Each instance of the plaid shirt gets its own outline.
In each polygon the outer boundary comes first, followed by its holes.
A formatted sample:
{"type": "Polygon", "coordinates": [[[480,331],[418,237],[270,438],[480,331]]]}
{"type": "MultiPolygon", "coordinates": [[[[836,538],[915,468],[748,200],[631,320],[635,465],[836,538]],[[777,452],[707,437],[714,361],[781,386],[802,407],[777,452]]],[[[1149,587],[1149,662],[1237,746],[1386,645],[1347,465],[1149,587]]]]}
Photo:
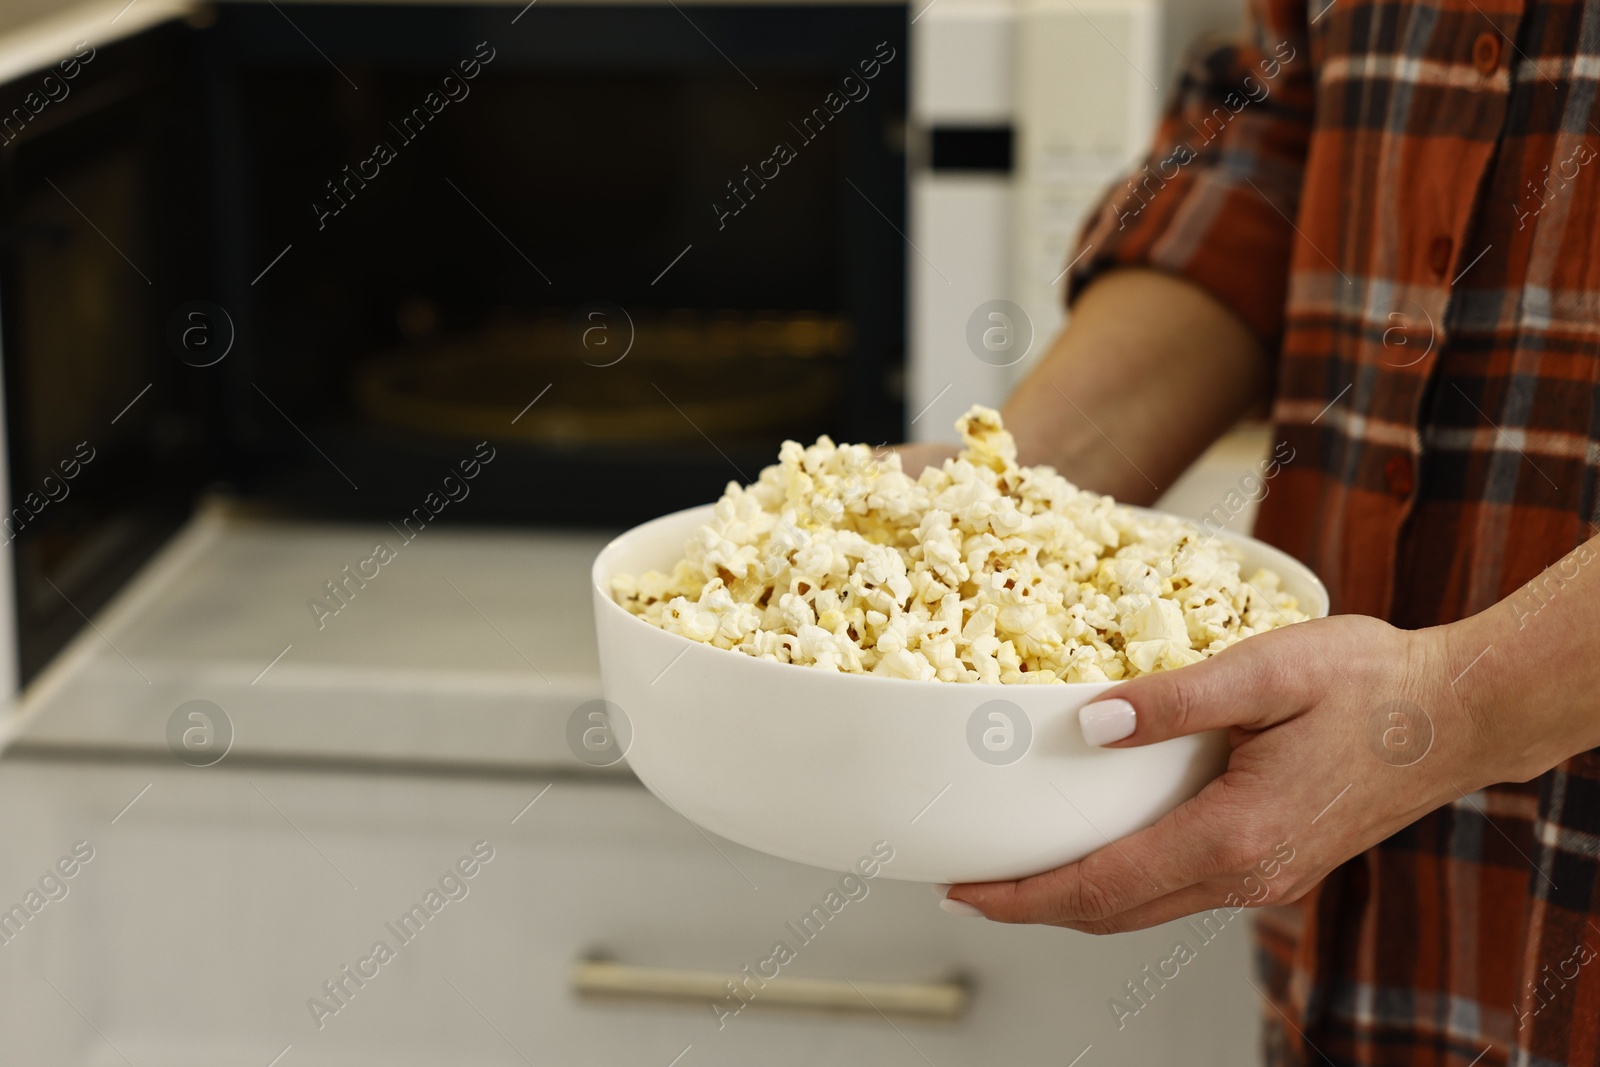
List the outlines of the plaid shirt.
{"type": "MultiPolygon", "coordinates": [[[[1600,3],[1455,0],[1257,0],[1246,37],[1203,53],[1184,72],[1145,165],[1110,193],[1085,228],[1071,292],[1117,264],[1153,265],[1191,279],[1236,311],[1275,356],[1275,433],[1295,449],[1263,501],[1256,532],[1312,565],[1328,582],[1337,611],[1372,614],[1410,628],[1462,619],[1507,596],[1596,532],[1600,479],[1600,161],[1600,3]]],[[[1525,784],[1493,787],[1441,809],[1339,868],[1299,906],[1262,912],[1257,937],[1266,981],[1269,1060],[1274,1064],[1531,1065],[1600,1064],[1600,836],[1600,749],[1525,784]]]]}

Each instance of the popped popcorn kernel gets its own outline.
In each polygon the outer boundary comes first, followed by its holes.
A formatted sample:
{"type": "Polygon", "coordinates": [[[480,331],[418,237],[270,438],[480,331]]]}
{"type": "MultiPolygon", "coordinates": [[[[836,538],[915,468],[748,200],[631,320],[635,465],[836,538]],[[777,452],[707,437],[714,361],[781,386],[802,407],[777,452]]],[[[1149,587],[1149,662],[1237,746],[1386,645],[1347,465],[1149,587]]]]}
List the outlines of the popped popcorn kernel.
{"type": "Polygon", "coordinates": [[[786,440],[775,463],[747,488],[732,482],[668,574],[617,575],[611,593],[627,611],[672,633],[755,657],[840,672],[953,683],[1038,684],[1116,681],[1199,662],[1248,636],[1307,618],[1273,572],[1262,569],[1245,578],[1233,545],[1208,539],[1192,522],[1138,511],[1073,485],[1048,466],[1017,467],[1015,442],[993,409],[974,406],[956,422],[965,446],[958,456],[911,479],[895,454],[879,456],[867,445],[836,444],[825,436],[809,447],[786,440]]]}

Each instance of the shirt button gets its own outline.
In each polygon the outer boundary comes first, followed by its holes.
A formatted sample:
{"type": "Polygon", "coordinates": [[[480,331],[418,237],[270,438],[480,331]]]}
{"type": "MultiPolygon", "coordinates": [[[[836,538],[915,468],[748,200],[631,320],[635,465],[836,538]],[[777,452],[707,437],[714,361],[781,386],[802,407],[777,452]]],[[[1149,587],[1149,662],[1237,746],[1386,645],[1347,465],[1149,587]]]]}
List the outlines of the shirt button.
{"type": "Polygon", "coordinates": [[[1407,457],[1397,454],[1390,457],[1385,463],[1384,472],[1388,487],[1392,495],[1402,499],[1410,495],[1414,485],[1411,462],[1407,457]]]}
{"type": "Polygon", "coordinates": [[[1496,34],[1487,31],[1482,33],[1475,39],[1472,50],[1472,63],[1479,73],[1486,76],[1494,73],[1497,69],[1501,50],[1500,39],[1496,34]]]}
{"type": "Polygon", "coordinates": [[[1449,236],[1441,235],[1434,238],[1430,243],[1428,250],[1429,264],[1435,276],[1442,279],[1448,271],[1453,250],[1453,241],[1449,236]]]}

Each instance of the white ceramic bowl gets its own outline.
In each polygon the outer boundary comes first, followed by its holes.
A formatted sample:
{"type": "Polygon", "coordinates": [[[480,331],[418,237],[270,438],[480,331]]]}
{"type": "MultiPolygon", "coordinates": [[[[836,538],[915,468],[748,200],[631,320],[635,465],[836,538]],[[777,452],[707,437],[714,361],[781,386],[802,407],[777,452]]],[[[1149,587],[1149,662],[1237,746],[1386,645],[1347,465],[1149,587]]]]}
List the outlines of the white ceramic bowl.
{"type": "MultiPolygon", "coordinates": [[[[625,714],[632,731],[626,759],[643,783],[677,812],[707,830],[760,851],[833,870],[848,869],[880,839],[895,849],[884,876],[915,881],[970,882],[1022,877],[1080,859],[1110,841],[1148,826],[1194,794],[1225,767],[1227,745],[1220,731],[1122,751],[1090,748],[1082,740],[1076,712],[1113,683],[1018,686],[924,682],[844,674],[759,659],[687,640],[629,615],[609,595],[612,575],[671,569],[693,528],[709,519],[710,505],[661,517],[623,534],[601,550],[592,572],[604,697],[625,714]]],[[[1283,552],[1244,536],[1222,533],[1243,552],[1245,574],[1263,566],[1275,570],[1308,615],[1326,615],[1328,593],[1312,572],[1283,552]]]]}

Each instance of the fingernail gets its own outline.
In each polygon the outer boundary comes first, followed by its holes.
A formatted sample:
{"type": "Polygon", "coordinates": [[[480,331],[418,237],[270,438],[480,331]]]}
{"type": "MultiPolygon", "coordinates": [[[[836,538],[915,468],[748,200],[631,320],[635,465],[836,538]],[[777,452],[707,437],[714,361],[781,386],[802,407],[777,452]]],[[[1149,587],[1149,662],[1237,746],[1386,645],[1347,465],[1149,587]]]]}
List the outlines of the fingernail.
{"type": "Polygon", "coordinates": [[[1080,709],[1079,716],[1081,730],[1085,743],[1098,748],[1131,736],[1136,729],[1136,713],[1131,703],[1123,699],[1109,699],[1088,704],[1080,709]]]}
{"type": "Polygon", "coordinates": [[[950,914],[971,917],[983,917],[983,912],[974,906],[965,902],[949,899],[948,894],[952,887],[952,883],[934,883],[933,888],[935,893],[940,899],[940,907],[950,914]]]}
{"type": "Polygon", "coordinates": [[[965,902],[946,898],[940,902],[940,907],[948,913],[959,916],[972,917],[983,917],[983,912],[975,906],[965,902]]]}

